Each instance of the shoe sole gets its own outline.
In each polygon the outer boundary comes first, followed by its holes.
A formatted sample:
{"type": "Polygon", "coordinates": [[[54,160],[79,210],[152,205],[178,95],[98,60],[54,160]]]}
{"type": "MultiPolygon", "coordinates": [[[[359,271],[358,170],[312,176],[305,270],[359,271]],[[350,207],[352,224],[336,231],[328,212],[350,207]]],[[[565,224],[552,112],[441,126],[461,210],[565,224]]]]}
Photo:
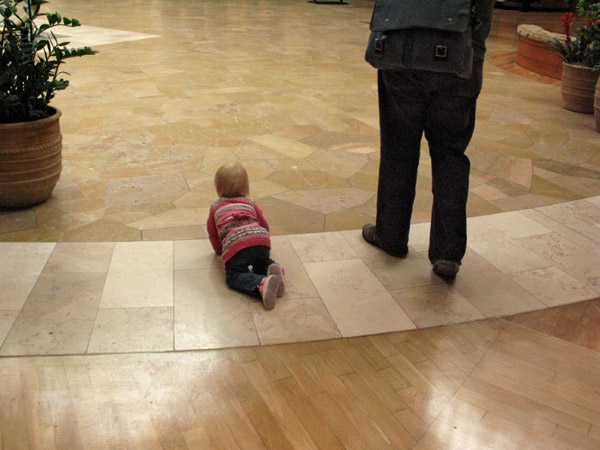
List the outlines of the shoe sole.
{"type": "Polygon", "coordinates": [[[277,291],[279,287],[279,281],[277,277],[273,276],[268,278],[265,284],[262,296],[263,305],[264,305],[266,309],[270,310],[275,307],[276,301],[277,291]]]}
{"type": "Polygon", "coordinates": [[[268,267],[267,276],[271,276],[272,275],[276,277],[279,281],[279,285],[277,293],[277,297],[281,297],[283,294],[285,289],[283,273],[281,267],[277,264],[272,264],[268,267]]]}

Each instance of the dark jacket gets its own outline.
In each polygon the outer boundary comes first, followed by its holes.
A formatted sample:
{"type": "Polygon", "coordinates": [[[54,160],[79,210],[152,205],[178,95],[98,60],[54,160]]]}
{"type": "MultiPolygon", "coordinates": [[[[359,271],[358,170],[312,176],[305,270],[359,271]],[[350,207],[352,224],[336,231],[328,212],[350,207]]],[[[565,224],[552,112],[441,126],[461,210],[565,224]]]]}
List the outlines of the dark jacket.
{"type": "Polygon", "coordinates": [[[486,48],[485,42],[490,32],[492,18],[492,14],[495,0],[474,0],[475,18],[476,25],[472,33],[472,44],[474,52],[474,58],[477,60],[483,60],[485,56],[486,48]]]}

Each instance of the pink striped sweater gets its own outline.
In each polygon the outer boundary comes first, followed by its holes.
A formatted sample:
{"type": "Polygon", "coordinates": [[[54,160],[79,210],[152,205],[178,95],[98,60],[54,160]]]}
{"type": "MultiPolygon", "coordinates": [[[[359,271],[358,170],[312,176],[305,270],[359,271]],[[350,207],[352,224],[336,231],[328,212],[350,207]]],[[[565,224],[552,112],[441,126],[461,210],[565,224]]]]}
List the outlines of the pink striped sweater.
{"type": "Polygon", "coordinates": [[[212,204],[207,222],[207,229],[210,241],[216,253],[221,255],[224,264],[238,252],[245,248],[253,246],[264,246],[271,247],[268,224],[265,219],[261,210],[255,202],[246,197],[235,197],[231,198],[220,198],[212,204]]]}

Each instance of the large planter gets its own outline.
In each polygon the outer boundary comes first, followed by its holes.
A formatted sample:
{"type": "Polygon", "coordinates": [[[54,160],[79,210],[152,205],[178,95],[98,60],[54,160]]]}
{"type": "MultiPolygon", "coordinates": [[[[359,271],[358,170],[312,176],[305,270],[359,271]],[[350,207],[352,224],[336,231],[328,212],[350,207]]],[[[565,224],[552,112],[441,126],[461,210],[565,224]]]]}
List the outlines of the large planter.
{"type": "Polygon", "coordinates": [[[535,25],[521,24],[518,28],[518,46],[515,61],[517,65],[533,72],[559,80],[561,79],[562,69],[562,57],[558,51],[549,47],[549,43],[554,39],[559,39],[561,35],[549,32],[540,27],[535,25]]]}
{"type": "Polygon", "coordinates": [[[54,107],[55,112],[52,116],[37,121],[8,124],[0,124],[0,207],[17,208],[35,205],[45,201],[49,198],[59,178],[62,167],[62,138],[59,121],[62,112],[54,107]]]}
{"type": "Polygon", "coordinates": [[[599,72],[594,72],[590,67],[565,63],[563,64],[561,91],[563,100],[563,107],[568,110],[578,112],[592,114],[594,113],[594,98],[595,88],[598,78],[599,72]]]}
{"type": "Polygon", "coordinates": [[[596,126],[596,130],[600,133],[600,78],[599,78],[596,85],[594,101],[594,110],[596,126]]]}

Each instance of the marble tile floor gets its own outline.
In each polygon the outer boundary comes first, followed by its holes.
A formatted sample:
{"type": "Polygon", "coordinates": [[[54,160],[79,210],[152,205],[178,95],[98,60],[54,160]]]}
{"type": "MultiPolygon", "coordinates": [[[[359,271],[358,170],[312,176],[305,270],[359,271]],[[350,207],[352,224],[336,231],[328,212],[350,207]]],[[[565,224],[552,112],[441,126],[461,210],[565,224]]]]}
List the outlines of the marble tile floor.
{"type": "Polygon", "coordinates": [[[412,226],[409,257],[396,260],[362,241],[359,230],[278,236],[273,237],[273,257],[287,269],[286,292],[273,311],[267,311],[258,300],[226,288],[222,265],[207,239],[127,242],[0,243],[0,260],[7,262],[0,267],[0,356],[53,355],[180,351],[278,344],[377,334],[506,316],[597,298],[600,294],[600,196],[526,210],[469,218],[469,247],[458,278],[451,284],[434,275],[427,259],[428,223],[412,226]]]}
{"type": "MultiPolygon", "coordinates": [[[[62,110],[63,173],[51,200],[30,209],[0,211],[0,242],[165,241],[206,238],[204,225],[209,204],[215,198],[211,178],[219,164],[239,159],[249,169],[252,193],[269,218],[275,235],[355,230],[374,219],[379,145],[376,81],[375,71],[363,59],[373,0],[354,0],[348,5],[315,5],[304,1],[264,0],[245,1],[229,0],[128,2],[125,15],[122,2],[107,0],[100,5],[90,0],[54,0],[44,7],[81,20],[83,27],[59,31],[75,45],[92,45],[99,54],[67,62],[71,87],[57,95],[53,104],[62,110]]],[[[479,100],[476,132],[468,153],[473,163],[468,213],[472,217],[546,206],[600,195],[600,134],[594,130],[594,117],[562,110],[559,84],[514,67],[517,24],[534,23],[559,32],[561,14],[496,10],[488,46],[483,93],[479,100]]],[[[430,164],[424,142],[413,221],[420,224],[430,221],[431,199],[430,164]]]]}

